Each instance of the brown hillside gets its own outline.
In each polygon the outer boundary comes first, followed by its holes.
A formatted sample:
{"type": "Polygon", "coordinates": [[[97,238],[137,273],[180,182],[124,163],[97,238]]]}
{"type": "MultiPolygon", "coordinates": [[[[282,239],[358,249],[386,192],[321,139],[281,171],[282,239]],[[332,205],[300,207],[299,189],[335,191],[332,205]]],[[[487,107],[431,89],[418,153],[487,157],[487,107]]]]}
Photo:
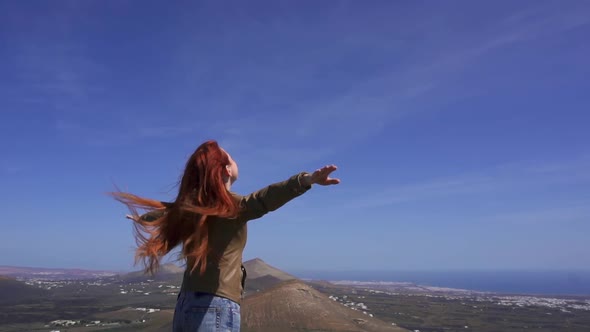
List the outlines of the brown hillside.
{"type": "Polygon", "coordinates": [[[368,316],[359,311],[355,311],[333,301],[326,296],[301,281],[294,280],[285,282],[264,292],[258,293],[247,297],[242,304],[242,328],[244,332],[283,332],[309,330],[314,331],[358,331],[375,332],[408,331],[368,316]]]}
{"type": "Polygon", "coordinates": [[[297,278],[268,264],[261,259],[257,258],[244,262],[243,264],[246,269],[247,273],[247,277],[250,279],[255,279],[266,276],[271,276],[282,281],[297,279],[297,278]]]}
{"type": "Polygon", "coordinates": [[[265,275],[265,276],[253,279],[248,278],[245,285],[245,297],[258,292],[262,292],[270,288],[283,282],[284,281],[269,275],[265,275]]]}
{"type": "Polygon", "coordinates": [[[138,281],[150,279],[160,281],[170,281],[175,283],[180,284],[182,280],[184,269],[173,263],[170,263],[161,265],[157,273],[153,275],[144,272],[143,270],[131,272],[126,274],[119,275],[120,280],[131,281],[138,281]]]}

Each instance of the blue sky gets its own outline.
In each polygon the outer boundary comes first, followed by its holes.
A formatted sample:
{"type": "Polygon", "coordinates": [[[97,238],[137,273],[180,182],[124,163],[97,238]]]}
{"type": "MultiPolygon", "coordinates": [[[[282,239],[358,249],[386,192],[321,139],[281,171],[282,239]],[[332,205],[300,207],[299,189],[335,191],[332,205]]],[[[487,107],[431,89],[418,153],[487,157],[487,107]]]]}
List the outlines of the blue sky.
{"type": "Polygon", "coordinates": [[[133,1],[0,1],[0,198],[2,202],[0,265],[118,269],[132,269],[134,240],[124,207],[104,194],[117,186],[138,194],[164,200],[172,198],[186,158],[205,139],[217,139],[238,161],[241,175],[233,190],[244,194],[302,171],[334,163],[342,183],[332,187],[318,187],[250,225],[245,259],[257,257],[286,270],[579,269],[590,267],[590,92],[590,42],[590,2],[573,1],[373,1],[159,2],[133,1]]]}

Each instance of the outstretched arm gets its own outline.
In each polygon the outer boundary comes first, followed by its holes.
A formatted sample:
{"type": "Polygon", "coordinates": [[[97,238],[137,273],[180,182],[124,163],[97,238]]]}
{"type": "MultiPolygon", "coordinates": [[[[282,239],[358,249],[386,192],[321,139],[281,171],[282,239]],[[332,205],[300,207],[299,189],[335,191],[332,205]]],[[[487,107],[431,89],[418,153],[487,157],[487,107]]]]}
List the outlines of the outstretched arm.
{"type": "MultiPolygon", "coordinates": [[[[238,219],[246,221],[259,218],[266,214],[279,208],[291,200],[301,195],[311,188],[315,184],[324,186],[333,185],[340,183],[339,179],[330,177],[330,174],[338,168],[334,165],[328,165],[316,170],[312,173],[302,172],[293,176],[287,180],[275,183],[255,192],[245,196],[234,195],[240,200],[240,206],[242,210],[238,219]]],[[[150,222],[156,220],[166,213],[166,209],[159,209],[140,215],[139,219],[143,221],[150,222]]],[[[137,220],[134,216],[127,214],[126,219],[137,220]]],[[[170,207],[174,203],[162,202],[166,207],[170,207]]]]}
{"type": "Polygon", "coordinates": [[[330,174],[338,168],[334,164],[320,168],[312,173],[303,172],[293,176],[287,180],[273,184],[246,196],[240,197],[240,205],[242,209],[240,216],[241,220],[246,221],[259,218],[266,214],[279,208],[294,198],[299,196],[307,191],[315,184],[324,186],[337,184],[341,181],[335,178],[331,178],[330,174]]]}

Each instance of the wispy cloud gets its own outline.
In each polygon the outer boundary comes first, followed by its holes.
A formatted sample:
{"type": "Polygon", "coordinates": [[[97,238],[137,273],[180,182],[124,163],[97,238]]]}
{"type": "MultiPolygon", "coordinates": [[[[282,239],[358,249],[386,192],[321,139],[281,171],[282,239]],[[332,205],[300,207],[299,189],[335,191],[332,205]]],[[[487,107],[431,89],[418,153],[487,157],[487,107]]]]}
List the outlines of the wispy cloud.
{"type": "Polygon", "coordinates": [[[79,143],[87,144],[95,146],[105,146],[126,144],[130,144],[140,142],[145,139],[172,139],[189,135],[197,131],[197,128],[186,125],[173,126],[169,125],[165,125],[149,124],[144,121],[139,120],[132,122],[123,122],[106,129],[82,123],[63,120],[57,120],[55,128],[61,135],[72,138],[76,138],[79,143]]]}
{"type": "Polygon", "coordinates": [[[134,136],[138,136],[142,138],[165,138],[169,137],[182,136],[190,133],[195,131],[195,128],[188,125],[180,126],[164,126],[147,126],[135,128],[134,133],[131,134],[134,136]]]}
{"type": "Polygon", "coordinates": [[[2,165],[1,169],[1,173],[9,175],[13,175],[23,170],[23,168],[19,166],[15,165],[2,165]]]}
{"type": "MultiPolygon", "coordinates": [[[[277,151],[279,158],[283,151],[315,143],[329,132],[332,139],[323,142],[323,154],[335,153],[383,132],[394,121],[449,99],[462,99],[471,92],[467,91],[439,96],[435,93],[462,70],[478,63],[478,59],[490,52],[516,43],[535,40],[551,34],[566,32],[589,22],[589,18],[580,11],[540,7],[520,11],[482,26],[480,30],[457,33],[450,31],[446,21],[423,15],[417,23],[408,17],[368,31],[364,24],[360,32],[346,20],[346,6],[337,6],[324,20],[308,21],[286,11],[270,18],[261,18],[249,12],[233,12],[244,25],[229,27],[212,40],[204,39],[215,47],[215,55],[204,52],[202,26],[197,28],[191,15],[178,20],[189,27],[186,41],[171,50],[173,62],[169,64],[169,81],[162,83],[162,92],[173,105],[170,112],[155,115],[152,124],[165,117],[165,125],[145,124],[134,126],[130,120],[125,133],[117,125],[100,129],[56,127],[63,132],[68,131],[88,137],[90,141],[109,141],[108,137],[122,137],[138,140],[194,133],[186,118],[207,123],[208,129],[201,128],[201,133],[221,138],[227,142],[238,142],[248,150],[264,149],[277,151]],[[416,58],[394,63],[389,59],[399,54],[409,44],[405,39],[413,33],[428,37],[412,40],[411,48],[420,51],[416,58]],[[275,42],[265,51],[250,54],[252,44],[258,45],[267,39],[275,42]],[[446,43],[439,43],[437,31],[448,31],[446,43]],[[224,45],[234,45],[246,53],[238,55],[224,45]],[[197,114],[210,113],[205,119],[197,114]]],[[[84,45],[70,37],[75,27],[75,14],[80,11],[79,6],[69,5],[61,14],[36,25],[39,29],[57,19],[60,27],[45,43],[24,40],[17,47],[12,60],[17,68],[19,85],[12,88],[11,97],[63,112],[58,117],[67,122],[80,122],[78,118],[67,116],[77,112],[107,112],[96,107],[105,92],[113,87],[100,86],[113,72],[85,51],[84,45]]]]}
{"type": "Polygon", "coordinates": [[[585,202],[582,204],[570,204],[566,206],[554,207],[547,207],[538,209],[519,211],[514,212],[497,214],[492,216],[488,216],[475,218],[475,222],[511,224],[516,225],[523,225],[540,226],[547,223],[557,223],[565,225],[575,223],[586,223],[590,222],[590,202],[585,202]]]}
{"type": "Polygon", "coordinates": [[[582,184],[590,182],[590,159],[583,158],[560,163],[549,162],[544,164],[528,163],[521,162],[501,165],[483,170],[460,174],[454,176],[432,179],[428,181],[401,185],[391,185],[374,193],[358,193],[357,197],[363,197],[352,202],[346,206],[354,209],[401,204],[408,202],[422,202],[437,199],[465,197],[464,195],[471,197],[477,197],[477,195],[493,193],[509,193],[516,190],[520,191],[524,190],[533,191],[557,185],[568,184],[582,184]]]}
{"type": "Polygon", "coordinates": [[[8,33],[10,48],[2,60],[7,66],[9,78],[12,84],[4,89],[13,102],[43,101],[46,111],[86,111],[82,104],[96,92],[101,90],[100,81],[108,72],[106,67],[94,59],[92,54],[88,52],[88,40],[75,37],[79,30],[80,16],[88,9],[78,3],[62,2],[54,7],[47,7],[45,11],[11,4],[3,5],[4,14],[2,18],[8,33]]]}
{"type": "Polygon", "coordinates": [[[12,160],[0,160],[0,175],[14,175],[18,173],[20,173],[26,170],[27,170],[27,168],[23,163],[12,160]]]}
{"type": "MultiPolygon", "coordinates": [[[[94,61],[82,51],[81,45],[54,43],[47,41],[43,43],[38,41],[30,42],[15,48],[14,57],[10,59],[14,62],[15,85],[8,87],[10,101],[16,105],[23,103],[33,103],[43,107],[44,112],[57,112],[63,114],[73,114],[86,113],[92,110],[90,106],[107,88],[100,85],[108,71],[104,66],[94,61]]],[[[24,107],[17,110],[20,111],[30,109],[38,110],[38,108],[24,107]]]]}
{"type": "MultiPolygon", "coordinates": [[[[343,62],[337,55],[346,56],[362,44],[368,57],[372,52],[395,56],[395,47],[384,53],[382,45],[392,43],[396,35],[366,38],[367,34],[362,35],[346,34],[344,39],[335,38],[329,47],[312,52],[288,48],[289,53],[280,51],[266,55],[264,62],[243,64],[231,76],[223,108],[229,111],[234,120],[224,123],[226,140],[244,145],[250,140],[249,150],[263,148],[257,138],[262,138],[263,143],[274,145],[265,138],[274,137],[276,143],[287,149],[309,144],[321,138],[333,137],[322,142],[328,154],[337,152],[379,134],[392,123],[410,114],[427,109],[434,109],[433,104],[469,97],[469,90],[441,95],[435,92],[448,88],[446,82],[452,81],[461,72],[475,65],[487,54],[515,44],[540,40],[551,35],[564,33],[590,22],[589,18],[573,10],[556,11],[552,8],[535,8],[522,11],[490,22],[479,30],[446,35],[448,42],[442,44],[433,39],[415,40],[415,47],[423,52],[416,60],[398,65],[389,63],[378,70],[366,70],[355,79],[347,73],[354,71],[355,62],[343,62]],[[249,115],[244,94],[255,97],[256,105],[276,110],[264,117],[249,115]],[[320,99],[309,92],[304,98],[292,92],[299,90],[310,91],[308,85],[324,92],[320,99]],[[345,80],[339,81],[325,68],[339,68],[345,80]],[[255,77],[257,84],[253,86],[252,81],[255,77]]],[[[281,32],[288,36],[296,33],[303,23],[296,20],[274,20],[272,28],[264,27],[265,22],[256,21],[264,30],[281,32]]],[[[446,30],[445,21],[426,21],[429,30],[446,30]]],[[[240,36],[228,31],[226,38],[231,41],[240,36]]],[[[308,36],[312,44],[320,39],[316,36],[308,36]]],[[[422,29],[421,24],[406,29],[422,29]]],[[[332,22],[337,26],[343,22],[332,22]]],[[[280,155],[282,149],[276,149],[280,155]]]]}

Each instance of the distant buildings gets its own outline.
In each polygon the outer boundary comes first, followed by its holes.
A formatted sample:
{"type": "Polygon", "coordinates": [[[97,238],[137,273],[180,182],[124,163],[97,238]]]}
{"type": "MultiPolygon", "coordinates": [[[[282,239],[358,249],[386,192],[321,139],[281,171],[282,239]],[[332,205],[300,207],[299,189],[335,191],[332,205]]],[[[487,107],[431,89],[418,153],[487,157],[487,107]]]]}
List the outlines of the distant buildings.
{"type": "Polygon", "coordinates": [[[81,323],[79,322],[81,321],[65,320],[56,320],[51,322],[48,324],[52,327],[65,327],[74,326],[81,323]]]}
{"type": "Polygon", "coordinates": [[[149,313],[159,312],[161,310],[159,309],[145,308],[141,307],[139,308],[135,308],[135,310],[142,311],[149,313]]]}

